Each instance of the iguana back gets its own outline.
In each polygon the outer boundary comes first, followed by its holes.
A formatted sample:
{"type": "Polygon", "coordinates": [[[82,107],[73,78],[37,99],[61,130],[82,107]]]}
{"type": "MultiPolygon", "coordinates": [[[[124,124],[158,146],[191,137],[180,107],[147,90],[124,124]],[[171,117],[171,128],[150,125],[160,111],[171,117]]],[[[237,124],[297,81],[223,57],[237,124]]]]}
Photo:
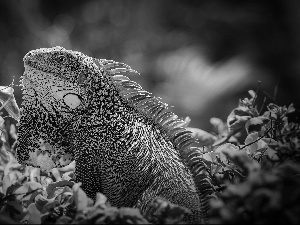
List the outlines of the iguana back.
{"type": "Polygon", "coordinates": [[[200,213],[201,203],[191,174],[184,161],[184,153],[194,141],[189,132],[179,126],[182,122],[176,115],[168,111],[166,105],[141,88],[138,84],[119,74],[121,72],[135,72],[127,65],[109,60],[100,60],[89,57],[79,52],[67,50],[61,47],[40,49],[29,52],[24,58],[25,70],[22,81],[24,93],[18,136],[17,159],[21,163],[45,169],[63,166],[75,159],[76,163],[75,176],[77,182],[82,182],[82,187],[89,197],[94,199],[98,191],[105,194],[113,205],[119,207],[123,206],[138,207],[143,213],[147,210],[151,201],[158,195],[176,204],[187,207],[193,211],[193,215],[185,219],[190,222],[199,223],[202,219],[200,213]]]}

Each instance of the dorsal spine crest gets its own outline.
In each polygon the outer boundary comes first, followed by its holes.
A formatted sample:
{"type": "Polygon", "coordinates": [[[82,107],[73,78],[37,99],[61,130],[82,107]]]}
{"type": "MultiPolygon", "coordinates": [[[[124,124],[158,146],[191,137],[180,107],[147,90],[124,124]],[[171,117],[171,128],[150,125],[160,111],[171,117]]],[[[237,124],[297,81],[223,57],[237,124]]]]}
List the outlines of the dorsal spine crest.
{"type": "Polygon", "coordinates": [[[168,104],[161,102],[159,98],[155,97],[150,93],[144,90],[140,85],[135,82],[131,80],[126,76],[120,75],[120,73],[124,73],[129,72],[138,73],[134,70],[131,67],[123,63],[116,62],[112,60],[99,59],[94,59],[95,64],[99,67],[100,71],[103,67],[112,84],[116,89],[121,97],[127,102],[127,104],[135,109],[142,115],[149,119],[162,133],[167,140],[171,141],[174,145],[174,147],[178,148],[180,153],[190,146],[192,144],[198,142],[191,136],[191,132],[180,126],[185,123],[176,115],[172,112],[168,110],[168,104]]]}

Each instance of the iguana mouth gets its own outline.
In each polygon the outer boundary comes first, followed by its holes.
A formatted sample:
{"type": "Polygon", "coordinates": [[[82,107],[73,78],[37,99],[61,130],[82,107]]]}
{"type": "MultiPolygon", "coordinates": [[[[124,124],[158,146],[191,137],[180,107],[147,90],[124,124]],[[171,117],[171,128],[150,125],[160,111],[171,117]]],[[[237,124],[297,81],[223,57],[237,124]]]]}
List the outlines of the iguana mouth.
{"type": "Polygon", "coordinates": [[[28,67],[32,69],[35,69],[43,71],[40,67],[39,65],[38,67],[38,63],[33,61],[31,56],[29,56],[31,55],[27,56],[29,53],[23,58],[25,70],[25,72],[27,68],[28,70],[28,67]]]}
{"type": "Polygon", "coordinates": [[[26,62],[24,62],[24,66],[25,70],[23,76],[25,76],[29,78],[30,78],[31,72],[33,71],[45,73],[50,73],[49,71],[45,71],[44,69],[39,66],[38,65],[37,63],[30,61],[26,62]],[[27,75],[24,75],[25,74],[27,75]]]}
{"type": "Polygon", "coordinates": [[[29,57],[24,57],[24,64],[25,72],[28,71],[33,70],[42,71],[40,72],[50,73],[51,71],[46,69],[46,67],[44,67],[41,65],[40,65],[32,59],[29,57]]]}

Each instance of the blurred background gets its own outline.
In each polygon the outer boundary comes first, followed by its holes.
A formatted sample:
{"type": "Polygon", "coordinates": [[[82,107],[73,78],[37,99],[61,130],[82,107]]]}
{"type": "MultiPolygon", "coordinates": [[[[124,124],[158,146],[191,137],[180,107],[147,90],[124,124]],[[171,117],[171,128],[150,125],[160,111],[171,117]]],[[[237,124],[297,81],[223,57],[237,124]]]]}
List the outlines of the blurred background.
{"type": "MultiPolygon", "coordinates": [[[[73,50],[77,50],[94,57],[110,59],[123,62],[140,72],[141,76],[131,74],[130,78],[141,84],[145,89],[162,98],[163,101],[174,107],[173,111],[183,118],[189,115],[192,120],[191,126],[210,131],[209,118],[218,117],[224,120],[233,108],[237,106],[239,99],[250,96],[246,93],[250,89],[256,90],[258,81],[261,82],[261,102],[264,96],[269,100],[273,98],[280,105],[288,105],[294,101],[299,109],[300,83],[300,2],[296,0],[242,0],[188,0],[152,0],[62,0],[0,0],[0,86],[9,86],[14,76],[16,85],[23,72],[23,56],[30,50],[45,47],[61,46],[73,50]]],[[[17,104],[21,105],[21,87],[14,87],[17,104]]]]}

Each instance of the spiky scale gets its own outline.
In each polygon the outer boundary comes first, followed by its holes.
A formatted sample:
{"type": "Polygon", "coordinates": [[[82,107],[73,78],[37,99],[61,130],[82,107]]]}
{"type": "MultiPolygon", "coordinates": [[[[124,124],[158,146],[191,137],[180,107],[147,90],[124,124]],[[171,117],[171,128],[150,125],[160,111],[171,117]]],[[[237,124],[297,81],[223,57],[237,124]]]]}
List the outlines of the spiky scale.
{"type": "Polygon", "coordinates": [[[169,127],[168,127],[165,129],[170,131],[167,133],[167,135],[170,139],[171,141],[175,135],[179,132],[183,130],[183,128],[179,127],[174,128],[173,130],[169,130],[169,127]]]}
{"type": "Polygon", "coordinates": [[[161,124],[165,122],[170,119],[172,119],[176,117],[177,117],[173,112],[167,111],[158,116],[155,120],[155,122],[161,124]]]}
{"type": "Polygon", "coordinates": [[[129,89],[129,88],[131,89],[135,89],[140,90],[143,88],[135,82],[131,81],[120,81],[120,85],[121,85],[125,88],[129,89]]]}
{"type": "Polygon", "coordinates": [[[125,90],[120,92],[120,94],[124,95],[124,97],[130,100],[132,98],[134,99],[135,98],[142,95],[146,95],[150,96],[149,93],[149,92],[141,90],[140,91],[132,90],[133,89],[126,90],[128,89],[125,90]]]}
{"type": "Polygon", "coordinates": [[[148,114],[149,109],[151,109],[156,103],[154,99],[152,98],[149,98],[145,99],[145,101],[143,101],[144,99],[135,105],[137,105],[137,108],[141,109],[145,114],[148,114]],[[143,102],[142,103],[142,104],[139,103],[143,102]]]}
{"type": "Polygon", "coordinates": [[[170,131],[171,132],[167,132],[171,134],[173,130],[176,130],[174,129],[178,128],[178,126],[182,124],[182,120],[178,119],[169,118],[167,121],[166,119],[162,125],[165,127],[166,127],[166,131],[170,131]]]}
{"type": "Polygon", "coordinates": [[[187,140],[186,140],[182,142],[179,144],[179,148],[184,149],[188,147],[193,144],[197,143],[195,140],[191,139],[187,140]]]}
{"type": "Polygon", "coordinates": [[[116,75],[112,77],[113,80],[117,82],[120,81],[120,82],[123,81],[129,81],[131,80],[127,77],[122,75],[116,75]]]}
{"type": "Polygon", "coordinates": [[[166,109],[166,106],[165,105],[161,103],[157,103],[154,107],[151,108],[151,110],[149,110],[149,114],[152,119],[154,120],[158,114],[162,111],[166,109]]]}
{"type": "Polygon", "coordinates": [[[146,107],[150,105],[148,104],[155,104],[155,99],[151,98],[146,98],[148,99],[139,100],[141,101],[137,102],[136,107],[140,109],[141,110],[142,110],[146,107]]]}
{"type": "Polygon", "coordinates": [[[150,96],[147,92],[144,92],[135,94],[129,96],[127,94],[126,97],[128,96],[128,101],[129,100],[133,102],[134,104],[139,102],[139,101],[147,98],[151,98],[151,94],[150,96]]]}
{"type": "Polygon", "coordinates": [[[191,132],[190,132],[186,130],[183,130],[179,131],[176,135],[175,134],[173,139],[175,144],[178,145],[185,140],[189,138],[190,140],[191,138],[191,132]]]}

